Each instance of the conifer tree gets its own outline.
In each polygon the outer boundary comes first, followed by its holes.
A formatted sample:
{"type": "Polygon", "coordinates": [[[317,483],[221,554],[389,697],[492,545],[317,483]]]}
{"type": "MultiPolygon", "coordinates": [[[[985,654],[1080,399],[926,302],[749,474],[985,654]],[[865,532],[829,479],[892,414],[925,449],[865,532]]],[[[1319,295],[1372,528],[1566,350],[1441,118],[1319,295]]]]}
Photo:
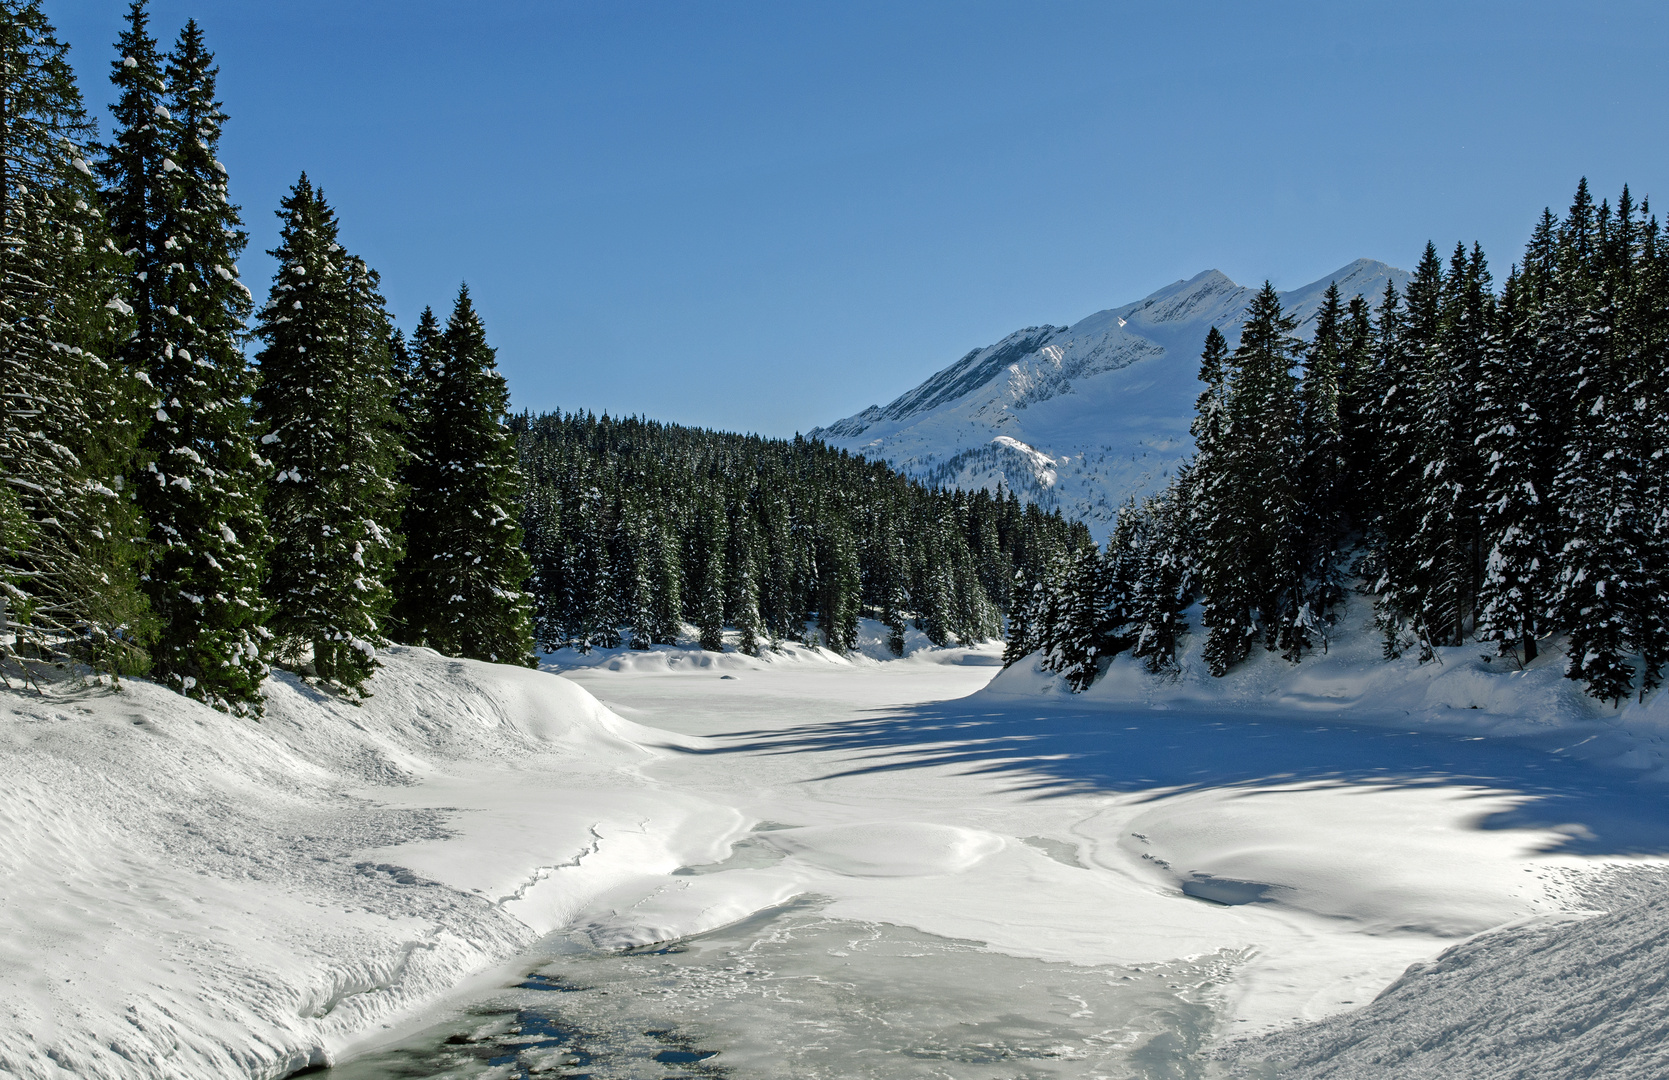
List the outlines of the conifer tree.
{"type": "Polygon", "coordinates": [[[1344,309],[1336,283],[1330,283],[1318,314],[1315,333],[1304,354],[1303,377],[1299,387],[1299,489],[1297,495],[1304,594],[1296,619],[1308,634],[1325,636],[1332,622],[1332,610],[1343,597],[1341,554],[1345,528],[1343,486],[1348,462],[1340,406],[1346,359],[1344,309]]]}
{"type": "Polygon", "coordinates": [[[1185,468],[1168,488],[1145,501],[1141,513],[1143,527],[1139,542],[1140,556],[1135,577],[1130,587],[1128,637],[1132,654],[1152,674],[1173,673],[1178,670],[1176,657],[1181,637],[1189,629],[1183,614],[1195,592],[1194,539],[1189,529],[1192,517],[1188,503],[1195,488],[1190,469],[1185,468]]]}
{"type": "Polygon", "coordinates": [[[1571,429],[1554,483],[1554,495],[1570,532],[1560,555],[1558,610],[1569,635],[1567,675],[1585,682],[1592,697],[1619,702],[1632,692],[1635,669],[1628,656],[1637,642],[1633,615],[1643,607],[1638,593],[1648,579],[1643,563],[1646,535],[1638,500],[1643,478],[1633,400],[1640,390],[1634,373],[1640,333],[1634,296],[1637,286],[1633,213],[1612,217],[1608,204],[1595,209],[1583,182],[1559,233],[1552,305],[1569,312],[1556,363],[1576,379],[1571,429]]]}
{"type": "Polygon", "coordinates": [[[763,626],[760,611],[758,571],[759,544],[755,511],[749,503],[738,499],[731,512],[732,527],[728,530],[726,561],[727,594],[726,609],[729,623],[738,630],[738,651],[748,655],[758,655],[763,626]]]}
{"type": "Polygon", "coordinates": [[[1505,284],[1499,308],[1499,336],[1485,354],[1477,392],[1482,528],[1488,547],[1480,590],[1480,613],[1476,632],[1479,639],[1496,642],[1502,655],[1514,655],[1527,664],[1538,656],[1537,640],[1547,622],[1553,565],[1548,518],[1549,496],[1540,460],[1556,456],[1557,448],[1540,443],[1545,429],[1538,412],[1535,357],[1536,346],[1532,326],[1534,300],[1526,276],[1515,270],[1505,284]]]}
{"type": "Polygon", "coordinates": [[[1045,651],[1043,669],[1063,674],[1067,687],[1077,693],[1089,687],[1100,672],[1100,660],[1118,651],[1113,636],[1118,613],[1113,611],[1114,594],[1109,565],[1093,544],[1078,548],[1062,566],[1059,576],[1051,583],[1053,595],[1040,620],[1040,644],[1045,651]]]}
{"type": "Polygon", "coordinates": [[[722,652],[726,594],[726,551],[729,531],[722,502],[711,498],[698,508],[699,519],[692,531],[697,539],[691,562],[696,572],[694,605],[701,646],[704,650],[722,652]]]}
{"type": "Polygon", "coordinates": [[[819,532],[818,555],[821,566],[817,599],[818,625],[826,647],[842,656],[856,648],[861,599],[861,581],[856,543],[842,515],[827,512],[819,532]]]}
{"type": "Polygon", "coordinates": [[[681,613],[686,591],[686,582],[679,556],[679,545],[664,521],[656,521],[649,528],[650,547],[648,552],[651,580],[651,593],[648,627],[648,637],[650,645],[676,645],[681,627],[681,613]]]}
{"type": "Polygon", "coordinates": [[[1444,272],[1434,245],[1428,242],[1421,260],[1405,288],[1399,308],[1391,286],[1381,307],[1378,332],[1384,393],[1380,406],[1379,446],[1381,454],[1382,497],[1376,517],[1372,566],[1379,572],[1374,586],[1387,655],[1398,655],[1409,643],[1418,643],[1424,658],[1435,644],[1427,620],[1433,588],[1434,565],[1418,546],[1434,472],[1430,469],[1435,435],[1427,428],[1441,322],[1444,272]]]}
{"type": "Polygon", "coordinates": [[[1662,684],[1665,666],[1669,664],[1669,606],[1662,601],[1669,593],[1669,257],[1659,223],[1644,200],[1640,206],[1639,261],[1636,307],[1640,335],[1636,392],[1631,396],[1632,421],[1639,441],[1636,453],[1640,476],[1639,512],[1642,537],[1641,583],[1635,594],[1638,606],[1632,617],[1636,646],[1642,659],[1641,698],[1662,684]]]}
{"type": "Polygon", "coordinates": [[[1213,674],[1222,674],[1246,656],[1261,630],[1270,648],[1281,647],[1294,657],[1308,644],[1298,617],[1303,603],[1296,478],[1299,452],[1297,437],[1298,405],[1292,368],[1301,346],[1293,334],[1296,321],[1282,311],[1276,290],[1267,282],[1251,303],[1227,381],[1221,450],[1210,465],[1199,468],[1201,510],[1199,570],[1201,590],[1207,600],[1202,619],[1210,631],[1203,652],[1213,674]]]}
{"type": "MultiPolygon", "coordinates": [[[[402,339],[396,361],[402,378],[395,405],[407,440],[402,450],[397,476],[402,498],[400,526],[408,547],[394,567],[392,602],[387,623],[388,636],[394,641],[415,642],[430,601],[418,568],[421,561],[410,556],[410,538],[428,535],[437,526],[432,519],[433,505],[414,498],[420,484],[434,482],[433,470],[427,463],[421,439],[427,427],[427,410],[444,366],[442,327],[431,307],[425,306],[409,339],[402,339]]],[[[578,580],[566,575],[563,580],[572,583],[578,580]]]]}
{"type": "Polygon", "coordinates": [[[144,471],[137,483],[139,503],[149,521],[153,557],[145,587],[160,627],[153,651],[154,670],[168,685],[217,707],[240,713],[259,713],[270,639],[260,588],[268,539],[260,502],[260,478],[265,464],[257,452],[248,404],[255,382],[239,342],[252,298],[238,279],[236,261],[246,241],[216,153],[225,116],[215,98],[216,69],[197,25],[188,21],[160,74],[142,3],[133,4],[112,77],[120,92],[115,140],[101,166],[113,226],[122,236],[133,268],[136,330],[125,346],[123,360],[150,378],[154,416],[140,448],[144,471]]]}
{"type": "Polygon", "coordinates": [[[466,288],[461,288],[450,318],[437,343],[421,324],[412,341],[419,365],[437,363],[412,437],[413,448],[406,529],[406,551],[398,578],[402,631],[409,643],[426,645],[448,655],[513,664],[533,664],[532,602],[525,590],[530,570],[515,509],[522,487],[513,439],[506,427],[508,392],[466,288]]]}
{"type": "Polygon", "coordinates": [[[1494,337],[1494,300],[1482,251],[1475,247],[1470,256],[1463,245],[1457,244],[1441,287],[1435,336],[1428,344],[1429,354],[1419,397],[1419,427],[1413,451],[1422,468],[1414,533],[1408,540],[1418,606],[1417,620],[1432,644],[1457,645],[1462,642],[1473,615],[1482,573],[1482,547],[1479,517],[1480,468],[1477,453],[1476,397],[1483,364],[1494,337]]]}
{"type": "Polygon", "coordinates": [[[142,527],[125,487],[140,429],[138,377],[115,354],[132,310],[122,297],[125,266],[110,237],[88,161],[92,132],[66,54],[36,0],[0,0],[0,478],[4,538],[0,540],[0,660],[76,658],[116,674],[144,669],[148,621],[137,581],[142,527]]]}
{"type": "Polygon", "coordinates": [[[390,350],[392,336],[374,272],[341,248],[338,219],[304,174],[282,203],[280,245],[271,253],[280,263],[268,302],[260,312],[256,333],[266,344],[257,357],[262,378],[254,400],[271,470],[266,506],[274,542],[266,586],[280,657],[330,685],[358,695],[376,665],[375,648],[386,641],[383,625],[391,599],[388,580],[397,554],[398,391],[390,350]]]}
{"type": "Polygon", "coordinates": [[[1377,451],[1375,422],[1382,390],[1375,349],[1375,336],[1370,302],[1360,293],[1349,300],[1343,331],[1339,400],[1340,427],[1345,470],[1341,481],[1341,505],[1349,527],[1359,533],[1366,531],[1372,510],[1378,501],[1377,451]]]}

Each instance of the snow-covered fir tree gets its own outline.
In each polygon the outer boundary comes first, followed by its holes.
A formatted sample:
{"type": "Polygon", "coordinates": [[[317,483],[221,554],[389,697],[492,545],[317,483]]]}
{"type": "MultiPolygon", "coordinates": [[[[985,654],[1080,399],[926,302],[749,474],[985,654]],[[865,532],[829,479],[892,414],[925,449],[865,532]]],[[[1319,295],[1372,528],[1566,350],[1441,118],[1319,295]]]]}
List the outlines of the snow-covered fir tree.
{"type": "Polygon", "coordinates": [[[1569,675],[1584,680],[1596,697],[1618,700],[1632,693],[1635,670],[1628,654],[1637,650],[1637,614],[1662,597],[1641,597],[1651,578],[1646,568],[1651,514],[1640,503],[1646,469],[1634,400],[1639,394],[1640,351],[1647,338],[1637,298],[1636,227],[1632,211],[1614,216],[1607,204],[1594,208],[1584,185],[1560,230],[1551,304],[1577,313],[1554,362],[1574,379],[1572,421],[1552,490],[1569,533],[1560,556],[1558,612],[1569,634],[1569,675]]]}
{"type": "MultiPolygon", "coordinates": [[[[861,580],[857,545],[844,516],[837,512],[828,512],[818,531],[817,561],[824,568],[819,576],[817,601],[818,627],[826,647],[843,655],[856,648],[861,599],[861,580]]],[[[946,558],[955,558],[947,544],[946,558]]],[[[956,554],[966,555],[964,544],[956,554]]]]}
{"type": "Polygon", "coordinates": [[[1486,546],[1476,631],[1479,640],[1495,642],[1500,653],[1528,664],[1539,655],[1538,641],[1554,623],[1551,616],[1559,527],[1551,494],[1554,469],[1562,451],[1562,436],[1547,423],[1547,414],[1556,410],[1554,378],[1544,354],[1541,325],[1551,270],[1553,220],[1545,214],[1522,264],[1509,275],[1498,302],[1496,337],[1484,355],[1476,402],[1482,537],[1486,546]]]}
{"type": "Polygon", "coordinates": [[[1343,593],[1342,565],[1346,520],[1344,490],[1348,460],[1340,403],[1346,368],[1345,309],[1335,282],[1328,285],[1313,336],[1304,352],[1302,380],[1299,385],[1298,434],[1298,507],[1300,556],[1305,585],[1301,605],[1294,618],[1308,635],[1324,641],[1343,593]]]}
{"type": "Polygon", "coordinates": [[[412,432],[406,546],[395,586],[402,606],[402,632],[409,643],[426,645],[448,655],[515,664],[533,664],[532,596],[525,591],[531,572],[518,518],[522,482],[515,441],[506,425],[508,393],[467,288],[461,288],[445,330],[435,339],[421,324],[412,344],[420,363],[434,368],[423,389],[421,411],[412,432]]]}
{"type": "Polygon", "coordinates": [[[1276,291],[1267,282],[1250,304],[1240,343],[1227,364],[1223,430],[1212,462],[1199,469],[1199,584],[1206,598],[1207,662],[1214,672],[1226,671],[1246,656],[1261,633],[1269,646],[1296,652],[1308,646],[1308,638],[1299,617],[1303,603],[1298,504],[1298,402],[1292,369],[1300,351],[1293,318],[1283,313],[1276,291]]]}
{"type": "Polygon", "coordinates": [[[1364,531],[1378,498],[1377,433],[1377,406],[1383,394],[1375,350],[1375,331],[1369,298],[1357,294],[1348,302],[1343,329],[1339,395],[1339,422],[1343,452],[1343,473],[1339,485],[1347,534],[1364,531]]]}
{"type": "Polygon", "coordinates": [[[216,70],[197,24],[188,22],[161,71],[142,2],[133,4],[111,76],[118,89],[115,138],[100,162],[111,220],[131,261],[136,328],[121,358],[150,379],[153,419],[141,445],[142,472],[136,482],[139,504],[148,519],[153,556],[144,584],[159,627],[152,653],[155,673],[170,686],[217,707],[241,713],[261,710],[260,684],[268,672],[269,637],[260,589],[268,540],[260,502],[263,461],[257,452],[248,402],[256,381],[240,347],[251,296],[239,280],[236,261],[246,242],[236,208],[227,200],[226,171],[216,156],[224,116],[215,95],[216,70]]]}
{"type": "Polygon", "coordinates": [[[66,52],[36,0],[0,0],[0,245],[0,474],[4,479],[0,513],[6,523],[0,541],[0,658],[14,663],[70,657],[114,673],[134,672],[146,666],[147,609],[137,584],[142,528],[126,484],[143,418],[135,404],[141,389],[133,370],[116,355],[132,311],[123,297],[125,264],[111,240],[90,166],[92,126],[83,108],[66,52]]]}
{"type": "Polygon", "coordinates": [[[264,345],[257,357],[261,379],[255,394],[256,417],[269,466],[266,508],[273,541],[266,586],[280,661],[311,674],[323,683],[358,695],[376,665],[376,646],[386,643],[383,625],[391,600],[389,579],[399,552],[398,505],[399,425],[389,323],[375,273],[343,249],[334,212],[304,174],[282,202],[280,244],[270,253],[279,263],[269,299],[258,315],[256,332],[264,345]]]}
{"type": "Polygon", "coordinates": [[[1139,527],[1131,531],[1136,573],[1129,587],[1129,620],[1125,633],[1132,654],[1152,674],[1176,672],[1176,656],[1188,627],[1183,613],[1195,594],[1195,569],[1190,528],[1193,518],[1189,501],[1195,486],[1187,466],[1173,485],[1144,501],[1138,517],[1139,527]]]}
{"type": "Polygon", "coordinates": [[[393,603],[388,619],[388,635],[396,641],[413,641],[417,622],[426,617],[427,595],[412,578],[417,565],[409,556],[410,537],[430,531],[433,527],[430,517],[436,511],[433,502],[420,502],[412,497],[419,483],[431,481],[418,439],[425,425],[429,398],[433,395],[444,366],[443,328],[431,307],[425,307],[409,340],[400,340],[401,353],[393,358],[402,379],[395,405],[407,440],[397,472],[399,487],[406,497],[400,523],[409,548],[395,566],[393,603]]]}

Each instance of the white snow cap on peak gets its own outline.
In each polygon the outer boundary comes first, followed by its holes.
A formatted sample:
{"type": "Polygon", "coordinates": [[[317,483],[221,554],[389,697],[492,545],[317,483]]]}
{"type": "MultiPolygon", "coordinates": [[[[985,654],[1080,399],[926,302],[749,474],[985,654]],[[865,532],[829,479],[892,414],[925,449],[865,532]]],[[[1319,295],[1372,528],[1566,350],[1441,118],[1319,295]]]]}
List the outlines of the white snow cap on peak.
{"type": "MultiPolygon", "coordinates": [[[[1193,448],[1190,424],[1199,392],[1198,357],[1209,329],[1214,325],[1234,348],[1255,288],[1239,285],[1218,270],[1208,270],[1161,288],[1143,299],[1091,314],[1068,326],[1040,325],[1023,328],[994,344],[972,350],[885,406],[878,404],[807,434],[835,447],[885,461],[924,482],[969,490],[1001,486],[1089,524],[1096,539],[1106,539],[1124,499],[1161,488],[1193,448]]],[[[1376,260],[1358,259],[1311,283],[1280,294],[1283,309],[1299,319],[1298,335],[1311,335],[1328,286],[1336,282],[1343,301],[1360,294],[1376,300],[1388,281],[1401,287],[1408,274],[1376,260]]]]}

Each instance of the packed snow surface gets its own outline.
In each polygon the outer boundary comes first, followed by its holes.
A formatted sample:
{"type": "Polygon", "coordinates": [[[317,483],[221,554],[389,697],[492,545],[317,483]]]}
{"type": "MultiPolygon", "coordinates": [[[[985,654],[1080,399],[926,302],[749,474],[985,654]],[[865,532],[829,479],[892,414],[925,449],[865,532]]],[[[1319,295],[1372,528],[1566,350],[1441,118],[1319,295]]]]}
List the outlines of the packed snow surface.
{"type": "Polygon", "coordinates": [[[1619,1061],[1669,1037],[1660,958],[1669,919],[1656,873],[1669,849],[1660,705],[1593,708],[1547,664],[1517,673],[1455,650],[1438,665],[1383,664],[1346,636],[1299,666],[1260,656],[1240,678],[1206,681],[1192,665],[1168,682],[1116,665],[1088,696],[1066,695],[1029,661],[997,674],[998,646],[915,650],[903,661],[795,647],[762,659],[679,648],[549,658],[564,676],[392,649],[363,709],[340,704],[279,676],[263,722],[233,720],[148,685],[6,693],[0,701],[0,1072],[26,1077],[265,1077],[361,1055],[344,1076],[500,1075],[581,1068],[568,1035],[506,1020],[491,1031],[458,1033],[472,1002],[503,993],[542,997],[576,1029],[619,1033],[620,1075],[849,1076],[1180,1076],[1282,1061],[1305,1076],[1623,1075],[1619,1061]],[[424,1053],[493,1046],[464,1071],[376,1071],[383,1049],[437,1030],[424,1053]],[[1569,1037],[1532,1039],[1526,1024],[1564,1023],[1569,1037]],[[1622,900],[1607,884],[1622,872],[1646,883],[1622,900]],[[1360,1068],[1328,1072],[1348,1044],[1360,1068]]]}
{"type": "MultiPolygon", "coordinates": [[[[972,351],[885,406],[877,405],[809,433],[837,447],[883,460],[925,481],[968,489],[1004,487],[1086,523],[1103,540],[1124,499],[1161,487],[1177,464],[1193,450],[1189,426],[1202,385],[1198,380],[1199,355],[1209,328],[1215,325],[1235,346],[1248,304],[1257,291],[1212,270],[1161,288],[1144,299],[1092,314],[1070,326],[1029,326],[992,345],[972,351]]],[[[1336,283],[1344,301],[1361,294],[1376,303],[1388,282],[1402,287],[1407,273],[1373,260],[1359,259],[1310,284],[1281,294],[1282,307],[1299,320],[1298,333],[1309,336],[1329,283],[1336,283]]]]}

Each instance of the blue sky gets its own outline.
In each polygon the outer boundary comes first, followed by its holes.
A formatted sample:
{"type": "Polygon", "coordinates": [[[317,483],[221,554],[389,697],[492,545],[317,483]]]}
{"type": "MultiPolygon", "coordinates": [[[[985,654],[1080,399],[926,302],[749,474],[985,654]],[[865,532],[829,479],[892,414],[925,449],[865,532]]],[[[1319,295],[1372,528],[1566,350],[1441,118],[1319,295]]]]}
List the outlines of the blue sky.
{"type": "MultiPolygon", "coordinates": [[[[964,353],[1026,325],[1069,322],[1213,266],[1241,282],[1296,287],[1363,255],[1409,267],[1426,242],[1481,241],[1502,278],[1543,206],[1564,207],[1581,174],[1603,193],[1668,194],[1669,5],[1645,3],[1013,3],[527,2],[155,0],[152,26],[166,42],[194,15],[219,57],[229,122],[222,156],[253,237],[243,276],[260,297],[270,277],[277,201],[303,168],[323,187],[344,222],[344,242],[381,271],[392,309],[407,329],[425,304],[447,308],[460,280],[469,281],[519,409],[583,408],[784,436],[886,401],[964,353]]],[[[126,2],[45,0],[101,116],[110,98],[106,72],[126,2]]]]}

